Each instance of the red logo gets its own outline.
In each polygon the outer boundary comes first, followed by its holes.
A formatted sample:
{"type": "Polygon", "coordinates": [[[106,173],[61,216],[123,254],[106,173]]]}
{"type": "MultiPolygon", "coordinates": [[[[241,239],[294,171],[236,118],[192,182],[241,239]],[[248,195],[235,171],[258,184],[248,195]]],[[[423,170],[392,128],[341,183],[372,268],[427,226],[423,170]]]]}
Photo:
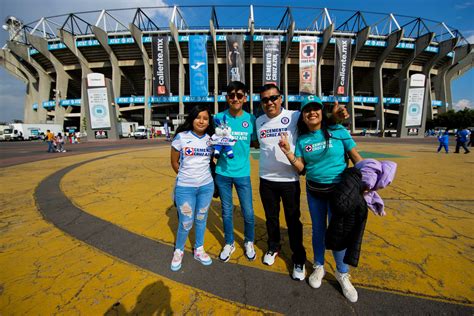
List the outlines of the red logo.
{"type": "Polygon", "coordinates": [[[306,147],[305,145],[305,150],[306,152],[310,152],[314,150],[313,149],[312,145],[307,145],[306,147]]]}
{"type": "Polygon", "coordinates": [[[166,87],[164,86],[158,86],[157,89],[157,93],[160,95],[166,94],[166,87]]]}
{"type": "Polygon", "coordinates": [[[193,156],[194,154],[194,148],[189,147],[185,147],[184,150],[185,157],[186,156],[193,156]]]}
{"type": "Polygon", "coordinates": [[[337,94],[344,94],[345,89],[344,86],[339,86],[337,89],[337,94]]]}

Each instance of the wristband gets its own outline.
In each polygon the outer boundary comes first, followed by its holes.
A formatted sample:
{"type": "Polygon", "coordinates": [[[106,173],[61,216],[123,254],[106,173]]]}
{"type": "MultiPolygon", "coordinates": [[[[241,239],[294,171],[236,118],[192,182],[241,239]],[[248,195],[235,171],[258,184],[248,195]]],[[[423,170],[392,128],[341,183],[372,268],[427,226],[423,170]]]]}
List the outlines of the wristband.
{"type": "Polygon", "coordinates": [[[286,155],[287,156],[292,153],[291,150],[283,153],[286,155]]]}
{"type": "Polygon", "coordinates": [[[293,156],[295,157],[291,160],[290,161],[291,164],[294,164],[297,160],[296,156],[293,156]]]}

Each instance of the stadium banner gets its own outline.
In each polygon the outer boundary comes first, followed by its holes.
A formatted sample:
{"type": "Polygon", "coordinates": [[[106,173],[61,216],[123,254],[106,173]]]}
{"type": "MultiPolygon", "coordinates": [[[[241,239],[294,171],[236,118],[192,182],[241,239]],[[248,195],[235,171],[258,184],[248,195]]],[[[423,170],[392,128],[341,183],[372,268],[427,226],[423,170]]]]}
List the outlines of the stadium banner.
{"type": "Polygon", "coordinates": [[[169,96],[171,91],[170,90],[170,73],[169,50],[169,41],[168,36],[153,36],[152,41],[153,74],[153,96],[169,96]]]}
{"type": "Polygon", "coordinates": [[[300,48],[299,71],[300,76],[299,83],[299,92],[301,95],[305,94],[309,94],[316,95],[317,58],[317,36],[300,36],[300,43],[299,50],[300,48]]]}
{"type": "Polygon", "coordinates": [[[341,96],[348,96],[349,88],[350,63],[351,61],[351,38],[336,38],[335,53],[334,78],[334,95],[341,96]]]}
{"type": "Polygon", "coordinates": [[[281,57],[280,36],[270,36],[264,35],[263,42],[263,85],[272,83],[279,87],[280,87],[280,69],[281,57]]]}
{"type": "Polygon", "coordinates": [[[103,87],[99,88],[89,88],[87,89],[89,109],[90,113],[90,121],[92,129],[96,129],[111,128],[111,124],[109,112],[109,102],[107,92],[107,88],[103,87]]]}
{"type": "Polygon", "coordinates": [[[422,122],[422,112],[424,97],[425,87],[421,88],[409,88],[407,101],[406,114],[406,118],[405,127],[420,127],[422,122]]]}
{"type": "Polygon", "coordinates": [[[207,46],[207,35],[190,35],[189,38],[189,55],[190,89],[190,95],[200,97],[204,96],[208,96],[208,69],[207,46]]]}
{"type": "Polygon", "coordinates": [[[227,85],[232,81],[239,81],[245,84],[245,62],[244,39],[244,35],[227,35],[226,43],[227,69],[227,85]]]}

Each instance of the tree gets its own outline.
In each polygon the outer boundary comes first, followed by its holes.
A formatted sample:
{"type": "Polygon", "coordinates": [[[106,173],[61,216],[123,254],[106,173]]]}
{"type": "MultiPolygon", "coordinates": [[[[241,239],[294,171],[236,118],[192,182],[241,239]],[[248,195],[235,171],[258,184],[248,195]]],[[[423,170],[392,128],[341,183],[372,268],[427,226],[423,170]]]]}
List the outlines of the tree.
{"type": "Polygon", "coordinates": [[[461,111],[455,112],[454,110],[450,110],[444,113],[440,114],[433,120],[427,121],[427,128],[431,129],[435,127],[445,127],[449,129],[456,129],[470,127],[474,127],[474,110],[465,108],[461,111]]]}

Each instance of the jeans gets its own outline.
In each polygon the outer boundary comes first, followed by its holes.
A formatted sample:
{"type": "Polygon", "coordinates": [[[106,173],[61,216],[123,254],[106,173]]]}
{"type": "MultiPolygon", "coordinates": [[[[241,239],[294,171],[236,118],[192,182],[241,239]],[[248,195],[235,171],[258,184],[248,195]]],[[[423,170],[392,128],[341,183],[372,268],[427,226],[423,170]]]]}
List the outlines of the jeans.
{"type": "Polygon", "coordinates": [[[444,148],[446,153],[450,152],[449,151],[448,146],[448,144],[440,144],[438,148],[437,152],[440,152],[442,148],[444,148]]]}
{"type": "Polygon", "coordinates": [[[175,248],[183,251],[189,232],[195,223],[195,242],[194,249],[203,246],[208,212],[214,190],[214,185],[212,181],[211,183],[198,187],[192,187],[176,186],[175,191],[175,200],[178,210],[178,217],[179,221],[175,248]]]}
{"type": "Polygon", "coordinates": [[[268,237],[268,249],[274,251],[279,251],[281,247],[280,242],[280,223],[279,219],[280,209],[280,200],[282,201],[284,210],[285,219],[287,224],[290,247],[293,253],[292,258],[293,263],[298,264],[304,264],[306,260],[306,253],[303,246],[302,229],[302,224],[300,220],[300,185],[299,181],[285,182],[279,182],[271,181],[260,178],[260,196],[265,212],[268,237]]]}
{"type": "Polygon", "coordinates": [[[53,141],[47,141],[48,145],[48,152],[54,152],[53,141]]]}
{"type": "Polygon", "coordinates": [[[459,153],[459,150],[461,146],[464,150],[466,154],[467,153],[470,152],[466,145],[466,142],[458,141],[457,140],[456,146],[455,153],[459,153]]]}
{"type": "MultiPolygon", "coordinates": [[[[307,199],[312,222],[312,241],[315,265],[324,265],[325,245],[325,234],[326,234],[328,215],[330,221],[331,213],[328,199],[315,198],[307,189],[307,199]]],[[[349,266],[343,262],[343,260],[346,250],[339,251],[332,251],[337,270],[341,273],[345,273],[349,272],[349,266]]]]}
{"type": "Polygon", "coordinates": [[[244,242],[254,242],[254,215],[252,199],[252,190],[250,178],[249,176],[245,177],[229,177],[218,174],[216,174],[215,181],[218,188],[222,205],[222,214],[224,230],[225,244],[234,244],[233,221],[233,210],[232,185],[235,186],[238,196],[244,221],[244,242]]]}

